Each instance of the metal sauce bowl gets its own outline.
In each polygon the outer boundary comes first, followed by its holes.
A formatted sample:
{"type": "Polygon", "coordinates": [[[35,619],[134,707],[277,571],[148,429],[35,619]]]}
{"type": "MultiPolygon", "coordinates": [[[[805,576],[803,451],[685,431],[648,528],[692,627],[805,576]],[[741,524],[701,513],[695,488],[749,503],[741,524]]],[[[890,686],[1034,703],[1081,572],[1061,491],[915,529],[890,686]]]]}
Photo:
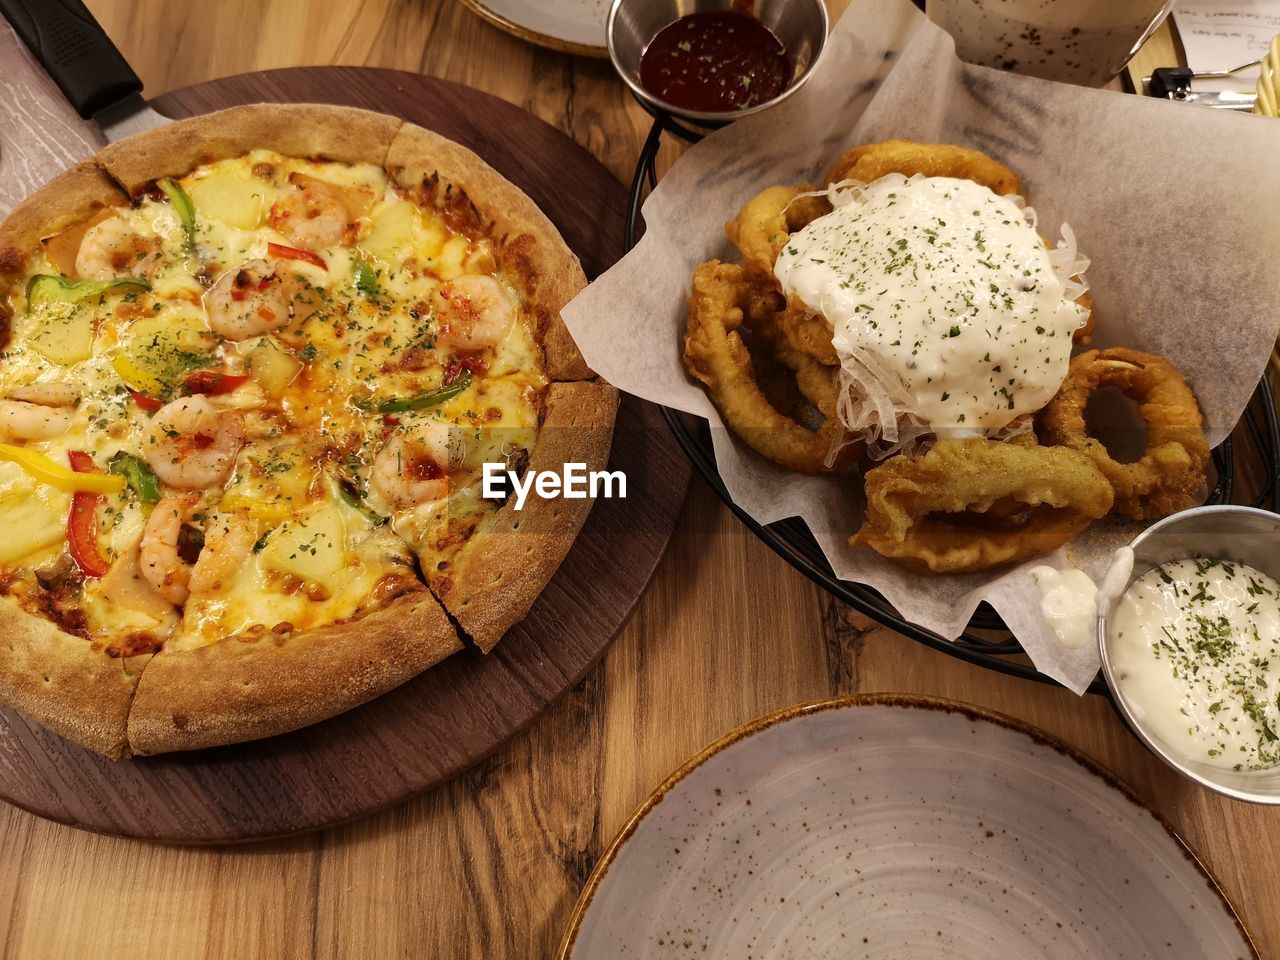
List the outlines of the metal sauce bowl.
{"type": "Polygon", "coordinates": [[[1126,697],[1123,686],[1116,679],[1110,659],[1108,622],[1129,586],[1143,574],[1164,563],[1191,557],[1242,562],[1280,581],[1280,516],[1260,509],[1233,505],[1216,505],[1197,508],[1175,514],[1151,526],[1131,543],[1134,556],[1132,569],[1124,582],[1105,583],[1099,597],[1098,633],[1104,677],[1126,722],[1142,741],[1166,763],[1202,786],[1236,799],[1265,804],[1280,804],[1280,766],[1255,771],[1234,771],[1191,758],[1144,727],[1141,717],[1126,697]]]}
{"type": "Polygon", "coordinates": [[[794,73],[789,86],[775,98],[744,109],[726,112],[711,112],[687,110],[663,101],[646,91],[639,82],[641,56],[649,43],[661,29],[682,16],[698,12],[730,9],[730,0],[613,0],[608,16],[606,31],[608,52],[614,68],[636,97],[651,108],[703,125],[719,125],[761,112],[791,96],[808,78],[825,44],[828,30],[828,18],[823,0],[756,0],[754,15],[779,38],[794,61],[794,73]]]}

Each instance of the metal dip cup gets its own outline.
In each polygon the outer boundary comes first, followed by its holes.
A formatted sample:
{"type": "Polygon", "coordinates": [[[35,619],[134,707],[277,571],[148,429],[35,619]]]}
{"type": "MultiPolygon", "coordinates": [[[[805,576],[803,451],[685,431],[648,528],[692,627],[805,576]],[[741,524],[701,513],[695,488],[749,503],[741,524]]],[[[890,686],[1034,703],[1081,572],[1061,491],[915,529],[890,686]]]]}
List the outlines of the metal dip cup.
{"type": "Polygon", "coordinates": [[[682,16],[698,12],[727,10],[731,8],[730,0],[613,0],[607,21],[606,34],[610,59],[619,76],[639,99],[654,110],[702,124],[722,124],[764,111],[791,96],[808,78],[825,44],[828,30],[828,17],[823,0],[756,0],[754,15],[777,36],[794,61],[794,72],[788,87],[772,99],[744,109],[722,112],[693,111],[678,107],[657,98],[642,87],[639,80],[641,56],[650,42],[661,29],[682,16]]]}
{"type": "MultiPolygon", "coordinates": [[[[1109,622],[1126,590],[1139,576],[1164,563],[1191,557],[1242,562],[1280,581],[1280,515],[1254,508],[1234,505],[1204,506],[1178,513],[1153,524],[1132,542],[1133,560],[1131,571],[1117,565],[1111,569],[1098,595],[1098,634],[1104,676],[1120,712],[1136,735],[1167,764],[1204,787],[1234,798],[1257,803],[1280,804],[1280,766],[1262,770],[1230,770],[1193,759],[1146,728],[1139,713],[1127,699],[1122,685],[1117,681],[1110,658],[1109,622]]],[[[1271,690],[1269,696],[1280,695],[1280,690],[1271,690]]]]}

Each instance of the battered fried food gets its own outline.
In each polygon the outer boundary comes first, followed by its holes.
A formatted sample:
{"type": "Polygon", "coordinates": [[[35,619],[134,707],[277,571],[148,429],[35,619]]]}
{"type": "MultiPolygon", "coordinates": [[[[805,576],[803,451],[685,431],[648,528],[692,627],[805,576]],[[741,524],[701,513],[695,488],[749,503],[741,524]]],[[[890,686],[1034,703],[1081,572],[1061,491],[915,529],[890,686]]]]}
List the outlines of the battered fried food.
{"type": "Polygon", "coordinates": [[[854,147],[841,156],[827,176],[828,184],[846,180],[857,180],[868,184],[890,173],[899,173],[909,177],[918,174],[933,177],[949,177],[970,180],[987,187],[999,196],[1020,194],[1020,181],[1015,173],[979,151],[948,144],[929,144],[903,140],[891,140],[854,147]]]}
{"type": "Polygon", "coordinates": [[[779,252],[785,244],[790,234],[802,228],[814,219],[831,211],[831,205],[824,196],[801,196],[816,188],[803,184],[795,186],[773,186],[767,188],[746,203],[735,218],[724,226],[727,236],[742,255],[748,266],[764,275],[772,276],[773,266],[779,252]]]}
{"type": "Polygon", "coordinates": [[[1088,351],[1072,359],[1064,385],[1037,418],[1037,432],[1043,442],[1072,448],[1085,454],[1105,476],[1115,490],[1115,510],[1135,519],[1155,519],[1191,507],[1204,480],[1209,451],[1196,398],[1179,371],[1163,357],[1124,348],[1088,351]],[[1115,387],[1137,403],[1139,415],[1147,426],[1147,444],[1142,458],[1127,464],[1114,459],[1101,441],[1089,435],[1086,420],[1086,406],[1093,392],[1103,386],[1115,387]]]}
{"type": "Polygon", "coordinates": [[[850,542],[870,548],[905,567],[921,572],[971,573],[1032,557],[1063,545],[1112,508],[1113,495],[1109,482],[1086,457],[1069,449],[1028,446],[979,438],[939,441],[929,452],[917,458],[895,457],[866,473],[867,519],[850,542]]]}
{"type": "Polygon", "coordinates": [[[778,361],[796,363],[798,388],[823,412],[823,421],[815,432],[774,407],[760,387],[750,352],[739,331],[749,318],[764,335],[768,332],[770,298],[756,289],[742,266],[713,261],[700,265],[694,273],[684,354],[686,369],[704,384],[728,426],[757,452],[785,467],[810,474],[848,469],[855,452],[849,448],[829,468],[824,461],[843,433],[838,419],[826,411],[835,411],[835,379],[825,380],[805,364],[804,358],[784,351],[778,361]]]}
{"type": "Polygon", "coordinates": [[[841,363],[834,344],[831,325],[823,316],[809,312],[804,303],[797,298],[787,303],[784,309],[777,314],[776,320],[792,349],[810,356],[819,363],[837,369],[841,363]]]}
{"type": "MultiPolygon", "coordinates": [[[[778,365],[790,372],[794,388],[826,418],[835,419],[839,385],[838,360],[835,365],[825,365],[794,345],[786,328],[785,318],[788,311],[780,294],[760,283],[748,270],[744,275],[749,287],[744,312],[744,325],[749,329],[753,342],[761,349],[751,350],[754,360],[767,350],[766,362],[778,365]]],[[[787,409],[775,403],[775,409],[787,409]]]]}
{"type": "MultiPolygon", "coordinates": [[[[1176,370],[1162,358],[1127,350],[1090,351],[1069,364],[1067,346],[1088,347],[1094,330],[1093,304],[1081,278],[1087,265],[1069,231],[1039,269],[1062,289],[1050,324],[1039,315],[1026,323],[1044,343],[1014,329],[1007,317],[1024,286],[999,286],[1001,263],[983,247],[1014,220],[981,215],[999,197],[1021,194],[1019,177],[992,157],[964,147],[895,140],[852,148],[829,171],[827,186],[852,179],[868,186],[857,191],[814,195],[811,185],[771,186],[750,199],[725,229],[743,259],[741,266],[710,260],[694,273],[684,357],[689,373],[704,384],[728,427],[765,458],[807,474],[847,469],[866,456],[868,436],[880,451],[926,449],[914,459],[898,454],[866,472],[867,518],[851,541],[921,573],[971,573],[1022,560],[1058,548],[1113,508],[1135,518],[1158,517],[1190,505],[1203,480],[1208,451],[1195,398],[1176,370]],[[986,281],[961,297],[986,316],[990,349],[955,340],[978,321],[893,330],[899,314],[876,314],[878,299],[908,273],[918,281],[920,306],[946,282],[916,277],[934,268],[934,242],[970,253],[965,268],[986,281]],[[1148,449],[1136,464],[1117,463],[1086,429],[1084,411],[1091,393],[1101,385],[1116,386],[1135,399],[1148,428],[1148,449]],[[881,186],[895,200],[900,187],[881,180],[889,174],[965,180],[978,184],[948,184],[942,200],[927,193],[936,183],[905,180],[902,211],[964,195],[974,206],[957,206],[958,215],[920,223],[877,206],[881,186]],[[856,202],[871,210],[896,238],[836,267],[845,251],[870,242],[839,217],[856,202]],[[901,360],[904,401],[874,366],[901,360]],[[957,429],[1003,437],[936,440],[957,429]],[[960,241],[940,229],[958,221],[967,229],[960,241]],[[1010,343],[1037,349],[1034,368],[1010,343]],[[1049,405],[1038,411],[1067,369],[1071,372],[1049,405]],[[925,369],[927,388],[908,375],[925,369]],[[984,394],[965,378],[988,380],[984,394]],[[799,232],[828,213],[835,219],[799,232]],[[1070,302],[1087,310],[1083,325],[1070,302]],[[960,388],[942,381],[953,373],[960,388]]],[[[1018,236],[1002,243],[1036,247],[1035,239],[1018,236]]]]}

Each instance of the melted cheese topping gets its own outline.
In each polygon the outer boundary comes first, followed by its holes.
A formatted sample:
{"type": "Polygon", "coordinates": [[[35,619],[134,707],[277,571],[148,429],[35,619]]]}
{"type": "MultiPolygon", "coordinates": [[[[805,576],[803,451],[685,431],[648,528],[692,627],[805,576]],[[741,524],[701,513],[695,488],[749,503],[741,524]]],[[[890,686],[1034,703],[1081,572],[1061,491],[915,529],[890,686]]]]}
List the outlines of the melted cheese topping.
{"type": "Polygon", "coordinates": [[[1044,406],[1058,390],[1067,372],[1074,331],[1085,321],[1085,311],[1070,299],[1083,290],[1069,290],[1025,212],[1012,200],[968,180],[892,174],[870,184],[832,192],[836,209],[792,235],[774,267],[783,292],[829,320],[845,376],[841,415],[852,432],[894,443],[921,433],[958,437],[992,434],[1044,406]]]}
{"type": "MultiPolygon", "coordinates": [[[[191,392],[192,372],[213,371],[248,380],[206,398],[215,410],[244,419],[245,442],[224,479],[197,490],[199,502],[184,515],[186,561],[173,550],[174,565],[239,544],[227,569],[193,593],[180,610],[160,599],[140,566],[139,547],[152,508],[129,490],[100,499],[97,544],[113,572],[100,580],[59,577],[61,625],[109,644],[127,633],[186,649],[242,633],[287,632],[358,617],[415,578],[412,547],[429,563],[450,555],[497,505],[477,493],[484,461],[516,461],[536,443],[545,380],[533,322],[517,290],[500,277],[490,240],[453,231],[440,213],[396,189],[376,165],[313,162],[259,151],[202,167],[178,181],[196,212],[190,236],[173,204],[159,193],[95,219],[78,247],[55,238],[33,256],[28,275],[149,276],[150,289],[120,288],[76,302],[25,302],[25,281],[8,292],[15,329],[0,362],[0,398],[24,395],[33,385],[71,384],[80,397],[72,427],[58,436],[18,442],[65,465],[68,451],[86,450],[101,470],[120,453],[157,463],[151,415],[140,403],[164,403],[191,392]],[[219,288],[262,260],[289,292],[287,323],[264,307],[232,319],[253,331],[229,327],[219,288]],[[449,323],[483,323],[488,304],[457,292],[473,277],[493,277],[492,297],[515,318],[496,335],[462,349],[447,335],[449,323]],[[425,467],[418,453],[377,458],[395,445],[447,433],[447,454],[431,499],[409,503],[406,492],[425,467]],[[408,410],[385,408],[465,381],[447,400],[408,410]],[[336,216],[339,236],[325,236],[326,216],[336,216]],[[216,539],[216,526],[234,526],[237,536],[216,539]],[[461,303],[462,322],[441,314],[461,303]]],[[[0,522],[8,535],[0,550],[0,584],[31,611],[50,614],[45,583],[65,552],[69,495],[42,484],[13,464],[0,463],[0,522]]],[[[203,448],[202,441],[167,464],[179,471],[203,448]]],[[[246,298],[233,292],[232,310],[246,298]]]]}

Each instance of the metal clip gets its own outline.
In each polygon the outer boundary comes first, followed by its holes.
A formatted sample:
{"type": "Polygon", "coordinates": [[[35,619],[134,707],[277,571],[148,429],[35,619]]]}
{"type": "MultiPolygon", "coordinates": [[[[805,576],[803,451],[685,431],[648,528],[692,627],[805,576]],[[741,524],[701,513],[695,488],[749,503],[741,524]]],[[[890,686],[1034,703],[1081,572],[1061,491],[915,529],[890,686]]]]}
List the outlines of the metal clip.
{"type": "Polygon", "coordinates": [[[1255,93],[1243,93],[1231,91],[1215,92],[1200,92],[1192,89],[1192,82],[1197,79],[1224,79],[1258,66],[1262,62],[1260,58],[1224,71],[1193,72],[1189,67],[1168,67],[1155,69],[1150,77],[1144,78],[1142,82],[1144,92],[1149,96],[1214,108],[1247,112],[1252,110],[1256,97],[1255,93]]]}

